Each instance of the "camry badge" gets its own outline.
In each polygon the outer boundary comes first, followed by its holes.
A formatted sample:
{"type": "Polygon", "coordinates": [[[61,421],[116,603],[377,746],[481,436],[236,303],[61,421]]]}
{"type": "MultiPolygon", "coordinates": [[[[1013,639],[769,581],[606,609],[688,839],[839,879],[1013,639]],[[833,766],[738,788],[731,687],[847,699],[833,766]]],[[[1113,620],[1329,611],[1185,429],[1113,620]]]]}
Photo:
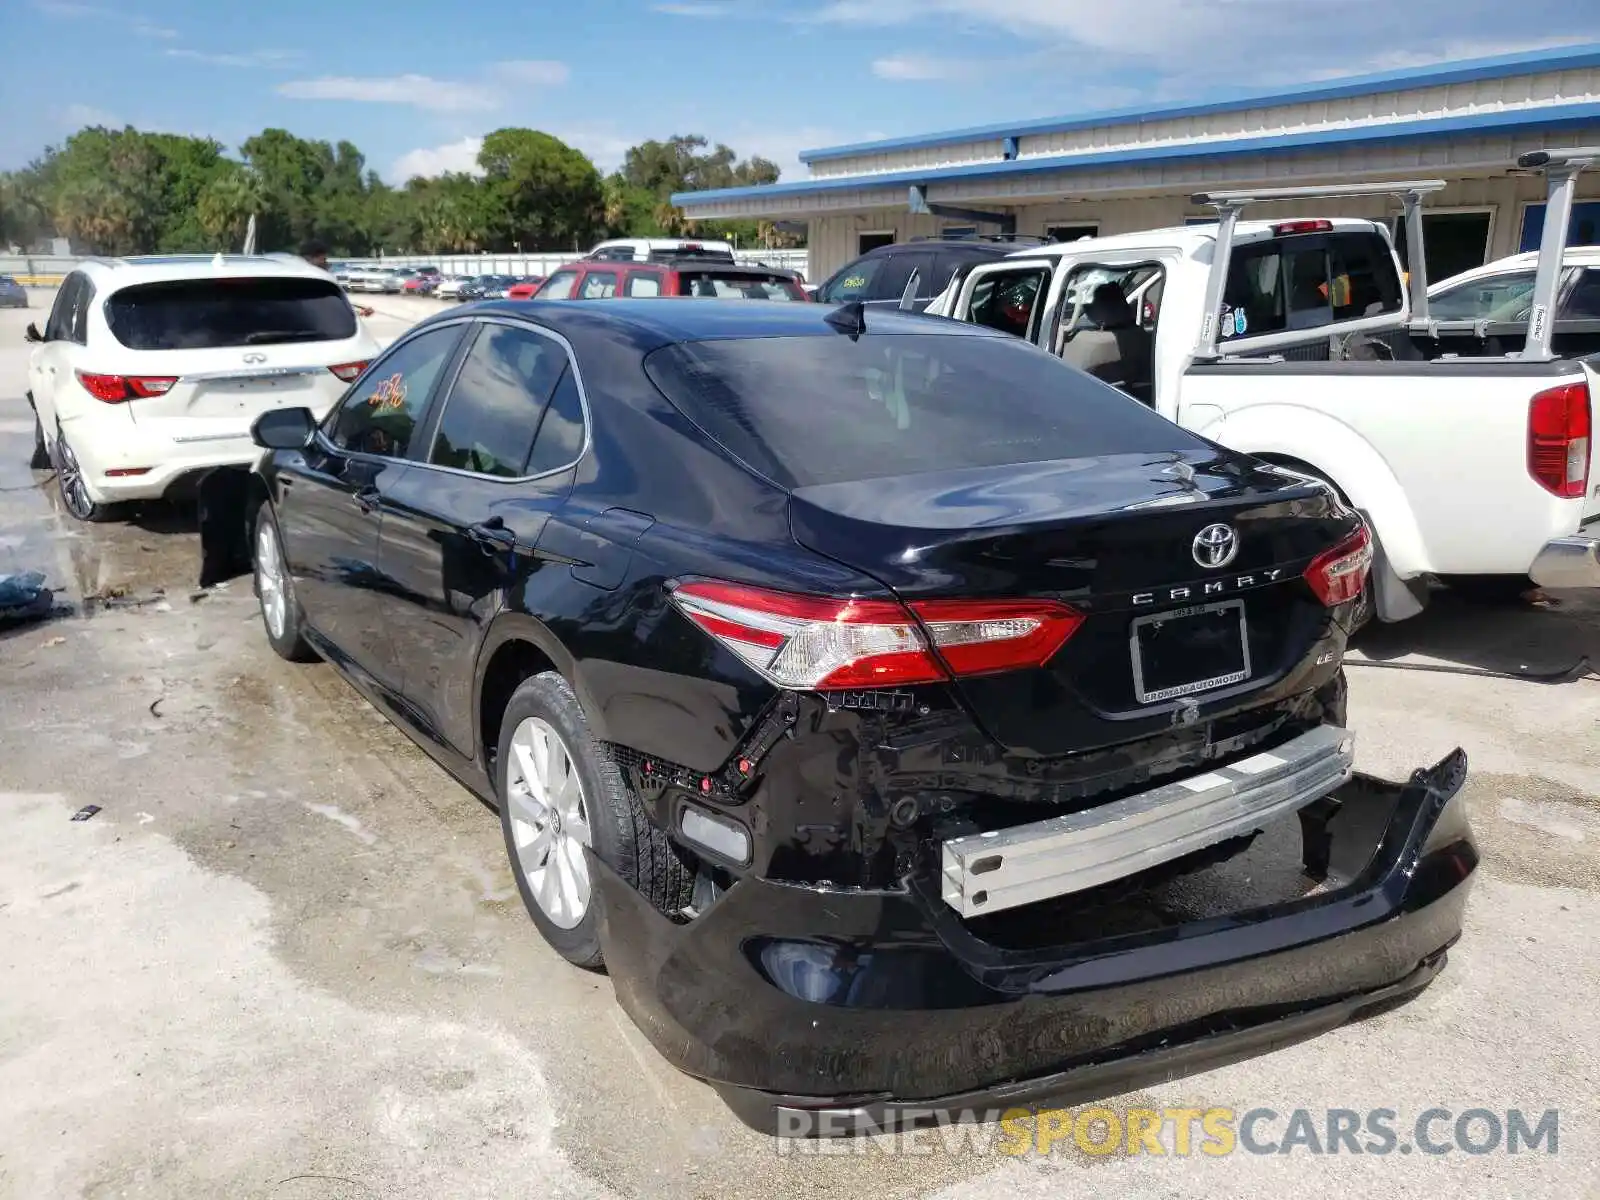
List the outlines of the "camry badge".
{"type": "Polygon", "coordinates": [[[1204,568],[1217,569],[1223,568],[1233,561],[1239,549],[1239,540],[1236,531],[1227,524],[1217,523],[1205,527],[1195,535],[1192,545],[1192,555],[1197,564],[1204,568]]]}

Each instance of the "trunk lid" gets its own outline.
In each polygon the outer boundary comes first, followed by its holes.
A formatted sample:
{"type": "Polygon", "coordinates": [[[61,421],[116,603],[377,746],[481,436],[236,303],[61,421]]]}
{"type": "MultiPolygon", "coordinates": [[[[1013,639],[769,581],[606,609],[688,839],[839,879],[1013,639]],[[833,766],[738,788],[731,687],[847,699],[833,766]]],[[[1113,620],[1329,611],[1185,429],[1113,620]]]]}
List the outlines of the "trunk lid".
{"type": "Polygon", "coordinates": [[[792,491],[791,526],[800,544],[875,577],[906,601],[940,598],[1047,598],[1063,601],[1085,614],[1084,622],[1051,661],[1038,669],[958,679],[958,689],[980,724],[1009,752],[1047,756],[1120,743],[1172,726],[1177,710],[1195,702],[1207,717],[1265,702],[1265,692],[1299,670],[1328,632],[1328,614],[1301,576],[1311,560],[1354,530],[1356,519],[1319,488],[1214,447],[1191,453],[1124,454],[826,484],[792,491]]]}

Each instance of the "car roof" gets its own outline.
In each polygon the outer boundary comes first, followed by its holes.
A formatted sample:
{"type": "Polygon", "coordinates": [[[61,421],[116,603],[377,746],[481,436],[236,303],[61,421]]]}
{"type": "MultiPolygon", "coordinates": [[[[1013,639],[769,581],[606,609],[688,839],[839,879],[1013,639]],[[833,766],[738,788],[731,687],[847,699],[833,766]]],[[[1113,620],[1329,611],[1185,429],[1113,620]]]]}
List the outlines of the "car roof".
{"type": "MultiPolygon", "coordinates": [[[[474,307],[473,313],[526,317],[574,341],[599,335],[622,339],[646,353],[661,346],[688,341],[806,336],[845,336],[825,320],[839,306],[785,301],[698,301],[690,299],[616,298],[597,304],[542,300],[488,302],[474,307]]],[[[916,313],[873,308],[865,313],[866,338],[876,333],[1012,338],[1008,334],[975,324],[932,318],[916,313]]],[[[428,320],[424,325],[452,318],[448,312],[428,320]]]]}
{"type": "Polygon", "coordinates": [[[708,270],[723,274],[730,273],[755,277],[776,275],[781,277],[798,279],[798,273],[790,268],[748,263],[740,263],[694,255],[648,261],[634,260],[581,259],[561,265],[555,271],[605,271],[624,270],[662,273],[677,270],[708,270]]]}
{"type": "Polygon", "coordinates": [[[174,281],[218,277],[294,277],[327,279],[328,273],[293,255],[172,254],[85,259],[76,269],[90,276],[101,286],[119,288],[139,283],[174,281]]]}
{"type": "MultiPolygon", "coordinates": [[[[1430,283],[1429,289],[1430,295],[1436,288],[1449,284],[1456,284],[1508,272],[1535,269],[1539,258],[1539,251],[1533,250],[1491,261],[1482,265],[1430,283]]],[[[1568,246],[1563,255],[1563,267],[1582,266],[1591,267],[1600,266],[1600,246],[1568,246]]]]}

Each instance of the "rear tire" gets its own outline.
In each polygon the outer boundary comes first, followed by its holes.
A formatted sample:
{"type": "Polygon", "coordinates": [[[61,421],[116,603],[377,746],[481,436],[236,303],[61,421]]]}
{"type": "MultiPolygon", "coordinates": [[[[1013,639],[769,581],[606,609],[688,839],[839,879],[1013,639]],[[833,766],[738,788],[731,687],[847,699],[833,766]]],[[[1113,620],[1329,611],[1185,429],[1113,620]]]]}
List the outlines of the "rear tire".
{"type": "Polygon", "coordinates": [[[601,860],[665,914],[675,913],[690,902],[694,873],[684,856],[648,818],[608,749],[594,737],[570,684],[556,672],[545,672],[524,681],[513,694],[502,718],[495,770],[503,834],[513,875],[528,912],[545,940],[570,963],[591,970],[605,966],[599,936],[599,897],[594,885],[593,858],[601,860]]]}
{"type": "Polygon", "coordinates": [[[52,465],[56,471],[58,492],[68,513],[77,520],[86,523],[102,523],[120,519],[124,511],[124,506],[95,500],[87,480],[73,450],[58,425],[52,465]]]}

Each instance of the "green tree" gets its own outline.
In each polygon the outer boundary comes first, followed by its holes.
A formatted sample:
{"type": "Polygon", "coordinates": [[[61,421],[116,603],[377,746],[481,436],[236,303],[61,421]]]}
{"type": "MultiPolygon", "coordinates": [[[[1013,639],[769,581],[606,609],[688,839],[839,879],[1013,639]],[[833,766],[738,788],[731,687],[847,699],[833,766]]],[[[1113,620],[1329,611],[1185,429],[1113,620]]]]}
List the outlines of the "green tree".
{"type": "Polygon", "coordinates": [[[564,249],[591,241],[604,224],[605,201],[600,174],[587,156],[547,133],[521,128],[505,128],[486,135],[477,160],[485,175],[485,228],[494,249],[564,249]]]}
{"type": "MultiPolygon", "coordinates": [[[[669,203],[673,193],[739,186],[755,186],[776,183],[781,173],[775,163],[756,155],[741,161],[733,150],[721,142],[713,146],[702,135],[675,135],[663,141],[649,140],[629,149],[619,175],[621,184],[651,197],[651,222],[656,228],[642,235],[657,233],[673,237],[685,229],[682,213],[669,203]]],[[[761,236],[757,221],[723,221],[703,232],[752,244],[761,236]]]]}
{"type": "Polygon", "coordinates": [[[219,250],[234,250],[242,246],[250,216],[262,213],[264,196],[259,176],[250,167],[236,166],[231,170],[218,174],[200,192],[196,205],[197,220],[211,248],[219,250]]]}

